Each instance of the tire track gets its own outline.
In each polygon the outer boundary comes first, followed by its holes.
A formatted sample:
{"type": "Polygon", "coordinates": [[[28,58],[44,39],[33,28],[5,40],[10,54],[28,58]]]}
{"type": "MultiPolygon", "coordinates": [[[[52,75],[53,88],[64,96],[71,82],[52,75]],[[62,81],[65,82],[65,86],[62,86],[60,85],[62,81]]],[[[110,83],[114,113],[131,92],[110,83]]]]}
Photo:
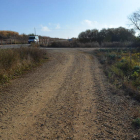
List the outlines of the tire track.
{"type": "Polygon", "coordinates": [[[89,50],[83,49],[85,50],[68,49],[62,50],[57,50],[49,51],[50,56],[52,56],[51,61],[39,68],[33,73],[28,74],[21,78],[17,79],[6,89],[1,89],[2,94],[0,94],[1,100],[0,110],[2,113],[0,120],[0,139],[7,140],[14,140],[18,139],[25,140],[107,140],[128,140],[134,138],[132,128],[129,123],[133,121],[129,116],[131,108],[131,103],[122,96],[112,94],[112,90],[108,84],[97,60],[89,50]]]}
{"type": "Polygon", "coordinates": [[[96,107],[97,105],[97,111],[96,122],[97,130],[95,134],[96,139],[120,140],[124,140],[133,139],[133,137],[137,137],[135,136],[132,130],[133,129],[131,124],[132,120],[131,115],[130,109],[131,110],[130,102],[125,96],[113,95],[110,86],[106,81],[107,81],[103,75],[103,73],[99,67],[100,66],[96,58],[94,56],[94,59],[93,64],[94,62],[93,72],[97,74],[93,74],[93,79],[95,84],[96,82],[95,88],[96,92],[97,102],[96,107]]]}

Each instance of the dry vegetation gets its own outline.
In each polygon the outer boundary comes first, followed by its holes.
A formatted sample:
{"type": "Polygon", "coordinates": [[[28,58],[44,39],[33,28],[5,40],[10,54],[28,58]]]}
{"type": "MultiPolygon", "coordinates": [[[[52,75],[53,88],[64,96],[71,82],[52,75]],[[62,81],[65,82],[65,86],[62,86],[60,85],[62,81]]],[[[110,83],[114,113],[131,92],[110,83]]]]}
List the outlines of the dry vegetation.
{"type": "Polygon", "coordinates": [[[126,49],[122,50],[116,49],[100,49],[100,50],[95,52],[99,59],[102,64],[103,64],[105,68],[104,70],[106,74],[109,78],[111,82],[112,82],[119,88],[123,87],[124,88],[129,88],[129,95],[133,94],[135,94],[131,96],[135,97],[135,98],[140,101],[140,97],[139,93],[140,89],[140,51],[138,50],[134,50],[126,49]],[[131,92],[132,90],[132,93],[131,92]]]}
{"type": "Polygon", "coordinates": [[[73,40],[71,41],[55,41],[48,45],[47,47],[58,48],[99,48],[100,46],[98,42],[85,43],[81,43],[77,40],[73,40]]]}
{"type": "Polygon", "coordinates": [[[43,47],[58,48],[121,48],[119,49],[123,48],[121,49],[126,48],[138,48],[139,45],[140,47],[140,43],[139,41],[137,42],[127,42],[129,41],[123,42],[103,42],[100,44],[97,42],[91,42],[81,43],[79,40],[75,39],[76,40],[66,41],[55,41],[55,40],[50,43],[48,44],[50,45],[45,45],[41,44],[40,46],[43,47]]]}
{"type": "Polygon", "coordinates": [[[6,39],[11,37],[12,36],[19,36],[19,33],[18,32],[10,31],[0,31],[0,39],[6,39]]]}
{"type": "Polygon", "coordinates": [[[32,47],[28,48],[12,49],[0,49],[0,80],[0,84],[3,84],[7,82],[11,79],[12,79],[16,76],[18,76],[24,73],[34,67],[40,64],[46,59],[47,59],[47,55],[45,51],[44,53],[44,50],[42,50],[36,47],[32,47]]]}
{"type": "MultiPolygon", "coordinates": [[[[125,94],[130,96],[138,101],[140,101],[140,50],[134,50],[126,49],[122,50],[118,49],[101,49],[94,52],[103,66],[104,67],[104,71],[109,81],[115,85],[116,89],[123,89],[125,92],[125,94]]],[[[135,119],[134,119],[133,123],[136,127],[140,127],[140,109],[136,109],[133,115],[135,119]]]]}
{"type": "Polygon", "coordinates": [[[14,43],[19,44],[27,43],[28,41],[28,35],[23,34],[19,35],[19,33],[14,31],[0,31],[0,43],[3,44],[16,44],[14,43]]]}

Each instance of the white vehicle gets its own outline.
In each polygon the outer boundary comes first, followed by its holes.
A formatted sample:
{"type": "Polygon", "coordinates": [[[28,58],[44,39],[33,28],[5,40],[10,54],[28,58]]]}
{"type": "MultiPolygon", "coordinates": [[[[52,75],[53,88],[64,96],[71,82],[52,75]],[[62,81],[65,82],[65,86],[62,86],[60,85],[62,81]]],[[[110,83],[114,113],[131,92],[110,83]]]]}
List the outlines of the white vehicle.
{"type": "Polygon", "coordinates": [[[29,36],[28,42],[29,44],[33,42],[35,43],[39,43],[39,37],[37,36],[29,36]]]}

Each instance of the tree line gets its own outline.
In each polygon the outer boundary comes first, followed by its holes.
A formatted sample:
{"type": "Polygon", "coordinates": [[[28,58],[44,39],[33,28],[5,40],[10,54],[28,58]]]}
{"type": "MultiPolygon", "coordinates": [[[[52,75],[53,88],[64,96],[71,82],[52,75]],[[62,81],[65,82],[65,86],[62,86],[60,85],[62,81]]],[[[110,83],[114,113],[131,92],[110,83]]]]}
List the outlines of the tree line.
{"type": "Polygon", "coordinates": [[[113,28],[109,28],[107,29],[103,28],[103,29],[99,31],[98,29],[87,30],[82,32],[78,35],[78,40],[83,43],[92,42],[98,42],[100,44],[103,42],[127,42],[125,41],[133,42],[140,41],[140,35],[136,37],[135,34],[136,32],[134,31],[140,31],[140,9],[137,11],[136,11],[129,16],[128,18],[130,22],[130,25],[134,26],[133,27],[133,29],[127,29],[123,27],[113,28]]]}
{"type": "Polygon", "coordinates": [[[112,28],[104,29],[100,30],[100,31],[96,29],[88,30],[85,31],[80,33],[78,36],[79,41],[84,43],[91,42],[98,42],[100,44],[103,42],[118,42],[133,41],[135,40],[135,31],[132,29],[128,29],[121,27],[117,28],[112,28]]]}

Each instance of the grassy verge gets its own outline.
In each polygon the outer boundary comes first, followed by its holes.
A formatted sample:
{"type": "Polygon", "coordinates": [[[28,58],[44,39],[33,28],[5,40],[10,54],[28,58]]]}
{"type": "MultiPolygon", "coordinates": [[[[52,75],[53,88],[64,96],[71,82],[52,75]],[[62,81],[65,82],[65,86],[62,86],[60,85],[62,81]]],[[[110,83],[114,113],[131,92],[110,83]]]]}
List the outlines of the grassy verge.
{"type": "MultiPolygon", "coordinates": [[[[94,52],[97,57],[102,65],[106,76],[107,76],[109,82],[110,82],[115,85],[116,89],[122,89],[125,91],[125,95],[128,95],[133,98],[140,102],[140,50],[135,50],[123,49],[125,50],[119,49],[99,49],[101,50],[97,50],[94,52]]],[[[133,123],[136,127],[140,128],[140,108],[136,108],[136,109],[132,111],[134,120],[133,123]]],[[[117,95],[117,92],[116,93],[117,95]]]]}
{"type": "Polygon", "coordinates": [[[114,84],[117,88],[122,88],[126,90],[129,95],[140,101],[140,51],[138,50],[128,50],[110,49],[102,49],[95,51],[95,53],[99,60],[102,65],[104,65],[104,71],[110,82],[114,84]]]}
{"type": "Polygon", "coordinates": [[[21,75],[27,71],[39,65],[44,61],[47,59],[47,53],[42,50],[36,47],[29,47],[31,48],[27,48],[9,49],[0,49],[0,85],[4,84],[5,83],[9,82],[10,79],[14,79],[17,76],[21,75]]]}

